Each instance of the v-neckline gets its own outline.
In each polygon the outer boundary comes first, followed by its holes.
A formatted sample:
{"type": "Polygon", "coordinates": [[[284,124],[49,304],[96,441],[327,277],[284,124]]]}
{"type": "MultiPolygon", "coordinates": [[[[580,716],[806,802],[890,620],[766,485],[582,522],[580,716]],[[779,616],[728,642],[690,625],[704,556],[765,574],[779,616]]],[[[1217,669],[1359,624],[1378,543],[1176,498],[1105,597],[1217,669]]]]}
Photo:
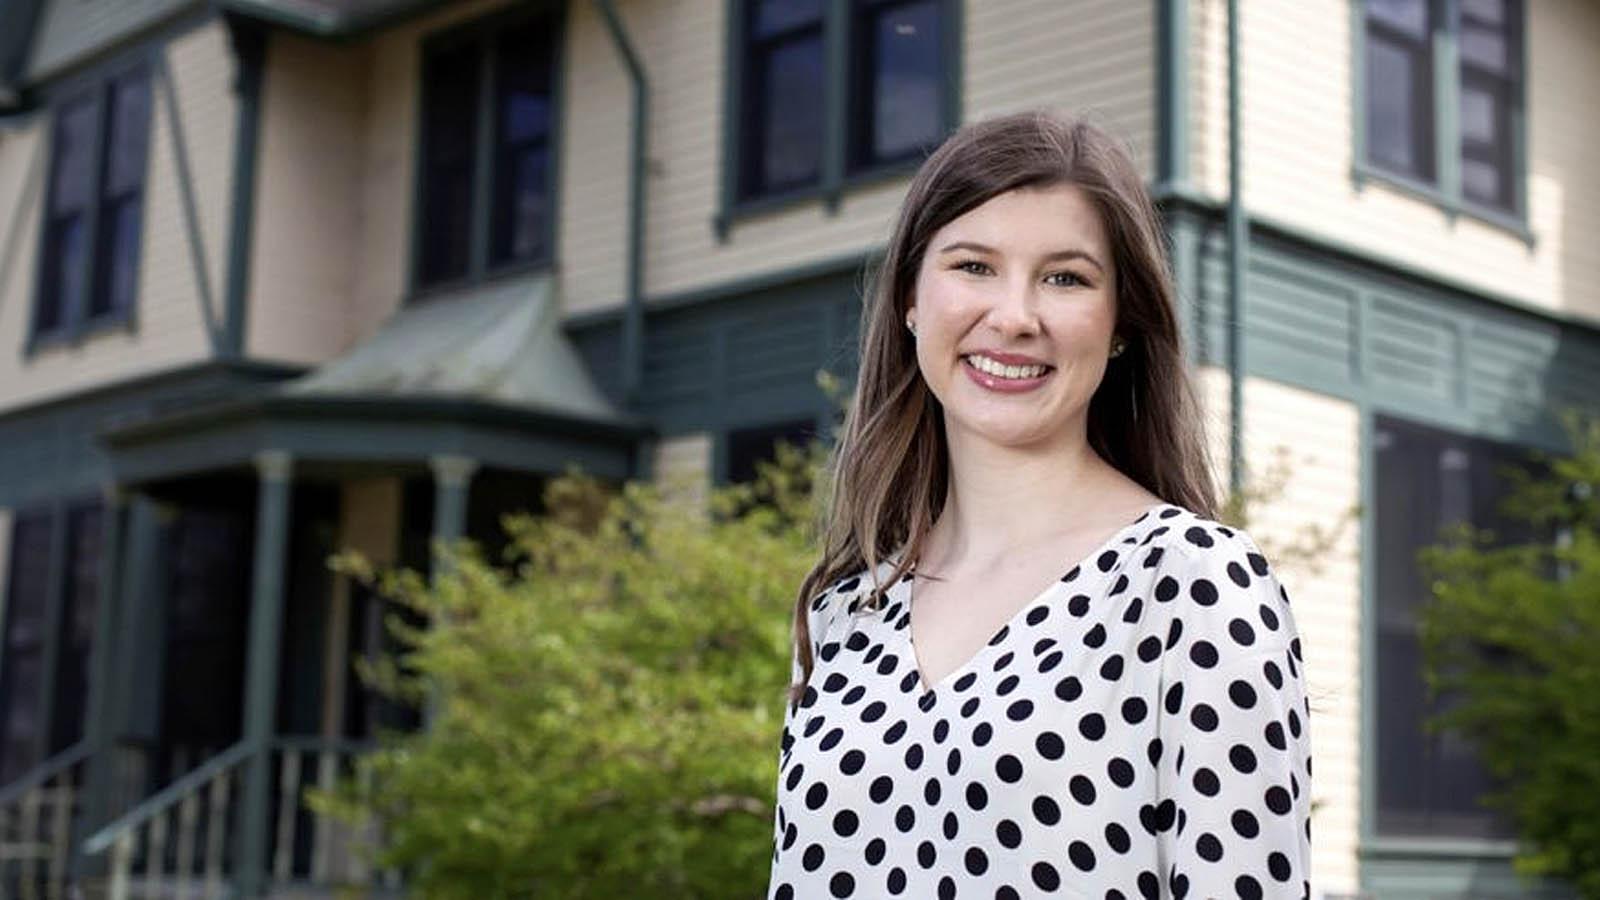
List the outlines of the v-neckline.
{"type": "Polygon", "coordinates": [[[1115,531],[1051,581],[1024,603],[975,650],[966,660],[929,686],[916,651],[913,616],[915,588],[915,575],[914,568],[896,586],[903,587],[906,607],[905,649],[919,688],[919,698],[939,690],[952,680],[966,673],[980,661],[1002,635],[1007,635],[1020,618],[1033,609],[1062,585],[1067,574],[1087,567],[1105,551],[1121,541],[1130,532],[1172,504],[1159,502],[1147,508],[1137,517],[1115,531]]]}

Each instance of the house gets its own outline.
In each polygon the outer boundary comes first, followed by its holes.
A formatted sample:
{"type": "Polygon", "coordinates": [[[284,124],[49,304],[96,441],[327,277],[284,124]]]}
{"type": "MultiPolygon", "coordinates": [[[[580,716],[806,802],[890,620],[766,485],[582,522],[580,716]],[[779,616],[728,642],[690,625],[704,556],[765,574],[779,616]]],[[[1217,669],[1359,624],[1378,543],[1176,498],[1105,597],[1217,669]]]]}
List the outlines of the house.
{"type": "Polygon", "coordinates": [[[960,122],[1039,105],[1086,111],[1129,139],[1166,215],[1187,326],[1219,451],[1233,472],[1261,468],[1287,446],[1295,477],[1252,527],[1266,537],[1359,514],[1316,575],[1285,571],[1303,634],[1315,709],[1315,892],[1322,897],[1558,896],[1560,887],[1516,880],[1507,826],[1473,799],[1486,782],[1468,747],[1425,733],[1414,614],[1423,593],[1413,555],[1447,520],[1492,520],[1496,464],[1529,448],[1560,449],[1557,412],[1600,393],[1600,194],[1587,152],[1600,136],[1586,100],[1600,85],[1600,9],[1582,0],[1244,0],[1232,57],[1226,0],[545,0],[129,0],[0,0],[0,889],[72,880],[119,895],[188,882],[284,896],[355,880],[393,887],[388,874],[361,871],[344,834],[308,816],[296,788],[332,779],[382,724],[404,720],[356,686],[350,661],[381,646],[381,603],[323,566],[330,550],[353,546],[378,561],[427,566],[431,538],[493,537],[500,512],[536,506],[542,481],[573,463],[608,478],[687,476],[713,482],[743,476],[777,439],[825,431],[835,413],[815,373],[850,376],[861,280],[922,152],[960,122]],[[1238,159],[1230,161],[1230,87],[1238,90],[1238,159]]]}

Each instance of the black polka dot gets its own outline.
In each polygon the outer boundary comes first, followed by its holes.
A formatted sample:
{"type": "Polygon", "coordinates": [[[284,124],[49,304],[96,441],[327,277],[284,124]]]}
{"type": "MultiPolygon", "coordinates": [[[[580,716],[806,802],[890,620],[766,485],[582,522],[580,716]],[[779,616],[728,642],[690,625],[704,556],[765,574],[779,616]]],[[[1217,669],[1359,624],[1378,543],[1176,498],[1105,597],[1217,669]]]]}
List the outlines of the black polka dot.
{"type": "Polygon", "coordinates": [[[1163,576],[1157,583],[1154,593],[1156,600],[1160,602],[1169,602],[1177,596],[1180,588],[1178,581],[1170,576],[1163,576]]]}
{"type": "Polygon", "coordinates": [[[1204,529],[1198,526],[1192,526],[1185,531],[1184,538],[1190,543],[1203,548],[1208,548],[1214,545],[1215,541],[1204,529]]]}
{"type": "Polygon", "coordinates": [[[1090,713],[1079,719],[1079,731],[1082,736],[1092,741],[1099,741],[1106,733],[1106,724],[1104,718],[1098,713],[1090,713]]]}
{"type": "Polygon", "coordinates": [[[1209,732],[1215,731],[1219,723],[1218,715],[1210,705],[1203,703],[1195,705],[1191,710],[1190,715],[1191,724],[1202,731],[1209,732]]]}
{"type": "Polygon", "coordinates": [[[1144,700],[1138,697],[1129,697],[1122,705],[1121,711],[1123,720],[1131,725],[1143,721],[1148,712],[1148,707],[1144,700]]]}
{"type": "Polygon", "coordinates": [[[1243,744],[1235,744],[1230,748],[1229,755],[1230,764],[1240,773],[1247,774],[1254,772],[1257,766],[1257,760],[1253,751],[1247,746],[1243,744]]]}
{"type": "Polygon", "coordinates": [[[1240,618],[1233,618],[1229,624],[1229,632],[1234,641],[1242,646],[1251,646],[1255,641],[1255,632],[1249,623],[1240,618]]]}
{"type": "Polygon", "coordinates": [[[1056,891],[1060,885],[1060,876],[1057,870],[1048,862],[1041,861],[1034,864],[1031,870],[1031,876],[1034,883],[1039,889],[1047,891],[1056,891]]]}
{"type": "Polygon", "coordinates": [[[1285,815],[1290,811],[1292,803],[1288,792],[1280,786],[1273,786],[1266,791],[1264,795],[1265,804],[1270,811],[1279,815],[1285,815]]]}
{"type": "Polygon", "coordinates": [[[1201,794],[1208,797],[1215,797],[1220,792],[1220,780],[1212,769],[1205,767],[1196,768],[1193,778],[1193,784],[1196,790],[1201,794]]]}
{"type": "Polygon", "coordinates": [[[1268,855],[1268,870],[1272,877],[1279,882],[1287,882],[1292,875],[1290,863],[1282,852],[1274,851],[1268,855]]]}
{"type": "Polygon", "coordinates": [[[1022,778],[1022,766],[1020,760],[1010,754],[1004,754],[996,760],[996,773],[1001,780],[1007,783],[1015,783],[1022,778]]]}
{"type": "Polygon", "coordinates": [[[1099,671],[1101,677],[1108,681],[1116,681],[1120,679],[1124,670],[1124,664],[1123,657],[1119,654],[1112,654],[1102,664],[1099,671]]]}
{"type": "Polygon", "coordinates": [[[1159,657],[1162,651],[1162,643],[1160,639],[1154,636],[1149,636],[1142,640],[1137,648],[1137,655],[1141,661],[1147,663],[1152,662],[1159,657]]]}
{"type": "Polygon", "coordinates": [[[1084,842],[1075,840],[1070,843],[1068,849],[1068,855],[1075,867],[1084,872],[1092,871],[1096,864],[1096,858],[1091,848],[1084,842]]]}
{"type": "Polygon", "coordinates": [[[996,836],[999,843],[1007,849],[1015,849],[1020,846],[1022,839],[1021,829],[1015,822],[1009,819],[1002,819],[996,826],[996,836]]]}
{"type": "Polygon", "coordinates": [[[988,806],[988,793],[986,789],[981,783],[974,781],[967,786],[965,795],[968,806],[975,811],[980,811],[988,806]]]}
{"type": "Polygon", "coordinates": [[[1260,831],[1258,819],[1247,810],[1240,809],[1235,811],[1230,818],[1231,825],[1239,836],[1248,839],[1256,837],[1260,831]]]}
{"type": "Polygon", "coordinates": [[[1038,625],[1044,621],[1048,615],[1049,609],[1047,606],[1041,605],[1033,608],[1029,611],[1026,617],[1026,621],[1030,626],[1034,626],[1038,625]]]}
{"type": "Polygon", "coordinates": [[[869,796],[875,802],[880,804],[886,802],[893,792],[893,779],[887,775],[879,775],[872,783],[869,789],[869,796]]]}
{"type": "Polygon", "coordinates": [[[1037,738],[1035,744],[1037,752],[1046,759],[1051,760],[1061,759],[1065,749],[1064,742],[1060,735],[1054,732],[1043,732],[1037,738]]]}
{"type": "Polygon", "coordinates": [[[841,758],[840,765],[841,772],[848,775],[852,775],[860,771],[864,764],[865,760],[865,756],[863,752],[859,750],[850,750],[841,758]]]}
{"type": "Polygon", "coordinates": [[[917,856],[918,864],[924,869],[930,869],[937,863],[937,851],[933,843],[925,840],[918,845],[917,852],[917,856]]]}
{"type": "Polygon", "coordinates": [[[1094,803],[1097,793],[1092,781],[1084,775],[1075,775],[1070,779],[1069,788],[1072,797],[1081,804],[1090,805],[1094,803]]]}
{"type": "Polygon", "coordinates": [[[1115,565],[1120,555],[1115,550],[1107,550],[1100,554],[1096,562],[1097,566],[1101,572],[1109,572],[1115,565]]]}
{"type": "Polygon", "coordinates": [[[1089,607],[1089,598],[1087,595],[1079,594],[1070,598],[1068,602],[1068,611],[1072,616],[1081,618],[1087,614],[1089,607]]]}
{"type": "Polygon", "coordinates": [[[1251,709],[1256,705],[1257,697],[1255,690],[1246,682],[1242,680],[1234,680],[1229,686],[1228,691],[1230,699],[1239,709],[1251,709]]]}
{"type": "Polygon", "coordinates": [[[964,859],[967,871],[972,875],[976,876],[984,874],[987,870],[989,865],[987,856],[979,847],[972,847],[967,850],[964,859]]]}
{"type": "Polygon", "coordinates": [[[802,866],[808,871],[815,871],[825,862],[825,852],[822,846],[814,843],[808,846],[802,854],[802,866]]]}
{"type": "Polygon", "coordinates": [[[886,881],[886,885],[891,894],[897,895],[901,893],[905,890],[907,882],[907,877],[904,871],[900,867],[895,867],[890,872],[886,881]]]}
{"type": "Polygon", "coordinates": [[[1179,681],[1174,683],[1168,688],[1164,701],[1164,707],[1169,715],[1177,715],[1181,710],[1184,690],[1183,683],[1179,681]]]}
{"type": "Polygon", "coordinates": [[[1198,604],[1204,606],[1214,605],[1218,599],[1218,590],[1213,582],[1205,578],[1199,578],[1190,584],[1190,597],[1198,604]]]}
{"type": "Polygon", "coordinates": [[[1021,699],[1010,705],[1007,709],[1007,716],[1011,721],[1018,722],[1025,720],[1030,716],[1033,710],[1033,705],[1031,701],[1026,699],[1021,699]]]}
{"type": "Polygon", "coordinates": [[[1052,826],[1058,823],[1061,818],[1060,806],[1048,796],[1039,796],[1033,801],[1032,808],[1035,818],[1043,825],[1052,826]]]}
{"type": "Polygon", "coordinates": [[[807,808],[814,811],[820,808],[826,801],[828,795],[828,791],[825,784],[818,782],[811,787],[807,792],[805,801],[807,808]]]}
{"type": "Polygon", "coordinates": [[[1108,846],[1117,853],[1127,853],[1131,848],[1131,837],[1125,828],[1120,823],[1112,822],[1105,826],[1105,838],[1108,846]]]}
{"type": "Polygon", "coordinates": [[[1190,647],[1190,659],[1197,666],[1207,669],[1214,667],[1217,663],[1219,658],[1216,648],[1207,640],[1196,640],[1190,647]]]}
{"type": "Polygon", "coordinates": [[[1219,839],[1209,832],[1203,832],[1196,841],[1196,852],[1202,859],[1213,863],[1219,861],[1223,855],[1223,846],[1219,839]]]}
{"type": "Polygon", "coordinates": [[[1074,676],[1067,676],[1058,683],[1055,689],[1055,695],[1063,701],[1072,702],[1082,695],[1083,689],[1080,681],[1074,676]]]}
{"type": "Polygon", "coordinates": [[[1240,900],[1259,900],[1263,897],[1262,889],[1259,883],[1254,877],[1247,875],[1240,875],[1235,881],[1235,890],[1240,900]]]}
{"type": "Polygon", "coordinates": [[[1126,759],[1119,757],[1115,757],[1109,761],[1107,766],[1108,776],[1113,784],[1121,788],[1129,788],[1135,779],[1135,773],[1133,765],[1126,759]]]}
{"type": "Polygon", "coordinates": [[[1107,633],[1103,624],[1097,624],[1083,637],[1083,643],[1090,648],[1098,648],[1106,643],[1107,633]]]}

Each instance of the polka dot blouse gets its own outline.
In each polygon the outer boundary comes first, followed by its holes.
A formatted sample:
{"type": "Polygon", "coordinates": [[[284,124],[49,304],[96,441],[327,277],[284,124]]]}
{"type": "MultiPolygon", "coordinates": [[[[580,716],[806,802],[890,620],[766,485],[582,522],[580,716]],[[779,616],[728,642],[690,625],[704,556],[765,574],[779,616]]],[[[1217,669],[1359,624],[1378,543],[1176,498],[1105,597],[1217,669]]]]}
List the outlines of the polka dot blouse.
{"type": "MultiPolygon", "coordinates": [[[[912,581],[905,577],[891,586],[877,611],[864,607],[873,582],[866,573],[835,584],[808,605],[815,669],[801,700],[786,707],[777,790],[770,900],[859,897],[962,898],[1297,898],[1309,896],[1311,755],[1300,643],[1287,596],[1248,535],[1164,503],[1122,529],[1019,610],[972,658],[924,691],[909,629],[912,581]]],[[[893,563],[885,561],[874,576],[888,578],[893,563]]]]}

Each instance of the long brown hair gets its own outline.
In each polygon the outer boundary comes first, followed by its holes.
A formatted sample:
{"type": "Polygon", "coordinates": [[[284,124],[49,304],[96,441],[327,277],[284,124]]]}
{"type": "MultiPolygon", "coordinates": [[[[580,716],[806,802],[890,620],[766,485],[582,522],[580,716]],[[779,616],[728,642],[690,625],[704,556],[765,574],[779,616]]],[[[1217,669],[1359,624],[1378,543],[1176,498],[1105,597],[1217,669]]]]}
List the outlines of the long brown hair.
{"type": "Polygon", "coordinates": [[[829,495],[823,516],[821,558],[803,581],[795,605],[793,626],[803,677],[791,690],[791,700],[801,697],[814,666],[806,609],[818,595],[843,576],[878,568],[882,559],[902,550],[890,577],[878,583],[861,606],[880,605],[885,589],[909,571],[945,501],[950,476],[941,409],[919,373],[912,339],[903,322],[929,240],[944,225],[997,196],[1015,189],[1071,184],[1083,190],[1097,210],[1108,235],[1116,279],[1117,334],[1126,341],[1126,350],[1110,364],[1089,405],[1088,440],[1100,457],[1165,501],[1214,518],[1217,502],[1203,431],[1186,368],[1162,224],[1130,155],[1118,141],[1093,124],[1032,111],[966,125],[945,141],[921,166],[911,183],[885,254],[868,289],[862,317],[860,368],[842,435],[833,452],[829,495]]]}

